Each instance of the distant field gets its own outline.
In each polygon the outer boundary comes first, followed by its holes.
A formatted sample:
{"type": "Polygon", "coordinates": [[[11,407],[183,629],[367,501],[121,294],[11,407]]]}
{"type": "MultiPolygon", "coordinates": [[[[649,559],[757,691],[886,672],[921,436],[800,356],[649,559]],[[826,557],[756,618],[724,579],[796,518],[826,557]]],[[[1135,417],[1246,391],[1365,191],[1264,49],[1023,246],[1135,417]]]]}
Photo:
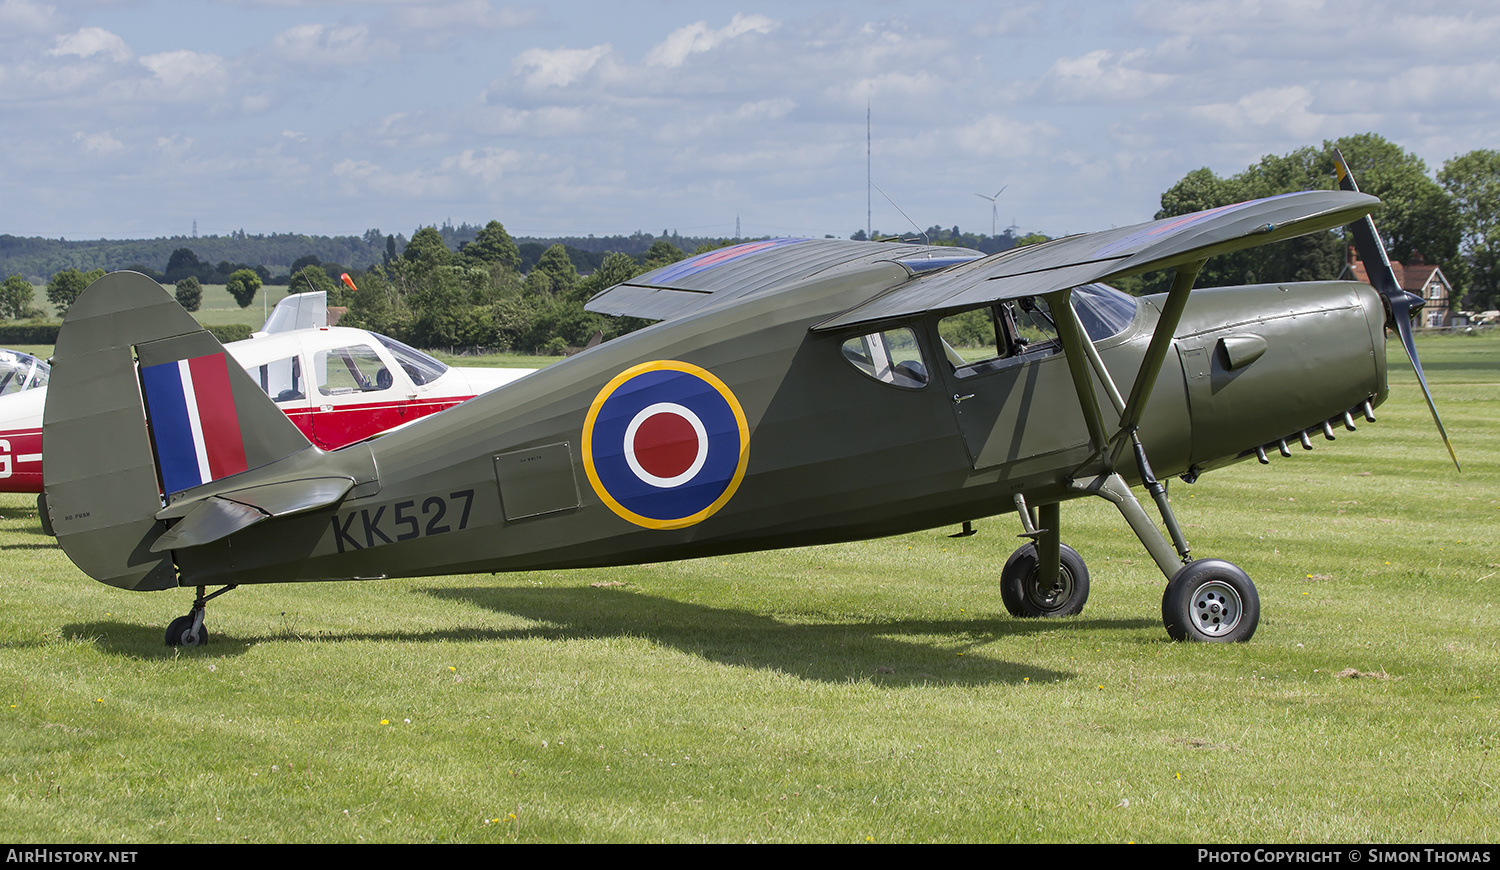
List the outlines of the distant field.
{"type": "Polygon", "coordinates": [[[1500,838],[1500,336],[1418,339],[1464,471],[1455,473],[1397,347],[1390,348],[1393,393],[1374,423],[1271,464],[1244,463],[1170,489],[1195,555],[1231,558],[1260,586],[1264,618],[1252,643],[1232,646],[1171,644],[1159,620],[1162,579],[1113,508],[1097,499],[1063,505],[1063,537],[1088,559],[1094,594],[1081,617],[1039,623],[1006,616],[996,578],[1020,528],[1011,516],[978,522],[978,535],[953,540],[941,529],[868,542],[611,569],[241,588],[209,604],[209,647],[174,651],[161,645],[165,623],[188,610],[192,592],[128,593],[87,580],[39,529],[30,497],[0,498],[0,795],[12,842],[901,842],[1496,843],[1500,838]]]}
{"type": "MultiPolygon", "coordinates": [[[[285,286],[263,286],[257,294],[255,301],[247,308],[240,308],[224,285],[202,285],[203,299],[199,311],[193,315],[204,325],[246,324],[257,330],[263,324],[271,307],[287,295],[285,286]]],[[[505,353],[478,355],[458,355],[435,351],[433,355],[449,365],[481,367],[540,367],[560,358],[516,353],[505,353]]],[[[46,358],[53,353],[51,345],[15,345],[10,348],[46,358]]],[[[36,288],[36,305],[51,314],[52,308],[45,297],[45,288],[36,288]]]]}

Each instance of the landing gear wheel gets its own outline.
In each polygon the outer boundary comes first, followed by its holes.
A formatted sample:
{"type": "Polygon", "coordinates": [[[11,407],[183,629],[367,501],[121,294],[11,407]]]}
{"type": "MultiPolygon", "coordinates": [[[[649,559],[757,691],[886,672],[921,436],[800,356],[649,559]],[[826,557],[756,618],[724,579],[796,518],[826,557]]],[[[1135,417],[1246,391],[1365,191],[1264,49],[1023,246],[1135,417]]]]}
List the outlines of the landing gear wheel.
{"type": "Polygon", "coordinates": [[[207,641],[207,632],[202,623],[201,612],[195,611],[187,615],[176,618],[169,625],[166,631],[165,642],[167,646],[176,646],[195,647],[204,645],[207,641]]]}
{"type": "Polygon", "coordinates": [[[1076,615],[1082,611],[1089,595],[1089,575],[1083,560],[1076,551],[1066,545],[1060,545],[1060,561],[1058,581],[1051,589],[1038,588],[1040,573],[1036,544],[1026,544],[1015,551],[1006,562],[1001,575],[1001,593],[1004,606],[1011,615],[1021,618],[1057,617],[1076,615]]]}
{"type": "Polygon", "coordinates": [[[1204,559],[1189,563],[1177,572],[1165,589],[1162,602],[1163,623],[1173,640],[1227,643],[1249,641],[1257,628],[1260,612],[1258,594],[1253,583],[1243,570],[1232,564],[1218,559],[1204,559]]]}

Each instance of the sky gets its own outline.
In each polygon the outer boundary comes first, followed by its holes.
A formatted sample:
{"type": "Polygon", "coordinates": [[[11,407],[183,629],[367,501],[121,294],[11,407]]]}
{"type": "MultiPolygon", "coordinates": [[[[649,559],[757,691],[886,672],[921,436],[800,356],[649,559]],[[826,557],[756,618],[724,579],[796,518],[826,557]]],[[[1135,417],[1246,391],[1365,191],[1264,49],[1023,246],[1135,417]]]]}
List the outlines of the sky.
{"type": "Polygon", "coordinates": [[[1490,0],[1201,0],[990,2],[627,0],[512,5],[494,0],[234,0],[227,2],[0,0],[0,234],[86,239],[285,232],[330,235],[413,232],[418,226],[500,220],[513,235],[543,237],[675,232],[688,236],[847,236],[864,228],[911,235],[914,226],[1068,234],[1149,221],[1170,185],[1200,166],[1231,176],[1261,158],[1346,135],[1375,132],[1422,158],[1432,173],[1468,150],[1500,148],[1500,5],[1490,0]]]}

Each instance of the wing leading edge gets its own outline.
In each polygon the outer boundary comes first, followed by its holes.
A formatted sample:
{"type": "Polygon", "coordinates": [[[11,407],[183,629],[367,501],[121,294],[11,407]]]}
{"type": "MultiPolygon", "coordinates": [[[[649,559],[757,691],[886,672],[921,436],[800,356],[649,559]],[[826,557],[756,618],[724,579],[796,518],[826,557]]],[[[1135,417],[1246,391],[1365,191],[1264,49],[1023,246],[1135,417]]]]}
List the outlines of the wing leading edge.
{"type": "Polygon", "coordinates": [[[1083,284],[1201,261],[1214,255],[1275,242],[1348,224],[1370,213],[1380,203],[1376,197],[1343,191],[1311,191],[1281,195],[1126,227],[1065,238],[992,255],[904,285],[815,326],[819,332],[924,313],[954,311],[1002,300],[1047,294],[1083,284]]]}

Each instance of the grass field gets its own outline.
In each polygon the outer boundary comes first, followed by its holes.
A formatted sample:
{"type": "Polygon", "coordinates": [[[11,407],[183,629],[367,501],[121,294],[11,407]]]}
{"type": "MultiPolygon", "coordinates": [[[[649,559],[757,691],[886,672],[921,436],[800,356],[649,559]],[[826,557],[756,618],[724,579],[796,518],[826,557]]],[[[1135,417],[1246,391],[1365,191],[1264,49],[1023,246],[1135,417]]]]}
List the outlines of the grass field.
{"type": "Polygon", "coordinates": [[[1500,337],[1422,338],[1420,350],[1465,471],[1454,472],[1396,347],[1392,349],[1393,394],[1375,422],[1266,467],[1245,463],[1170,490],[1196,555],[1230,558],[1258,582],[1264,618],[1249,645],[1174,645],[1160,624],[1161,577],[1114,510],[1102,501],[1064,505],[1064,537],[1089,561],[1094,593],[1082,617],[1049,623],[1006,617],[996,576],[1019,531],[1013,517],[979,522],[975,537],[952,540],[941,530],[854,544],[615,569],[239,589],[209,605],[210,646],[176,651],[161,645],[165,623],[188,610],[190,592],[127,593],[87,580],[39,529],[29,498],[0,496],[0,829],[11,842],[675,841],[1494,842],[1500,839],[1500,647],[1500,337]]]}

